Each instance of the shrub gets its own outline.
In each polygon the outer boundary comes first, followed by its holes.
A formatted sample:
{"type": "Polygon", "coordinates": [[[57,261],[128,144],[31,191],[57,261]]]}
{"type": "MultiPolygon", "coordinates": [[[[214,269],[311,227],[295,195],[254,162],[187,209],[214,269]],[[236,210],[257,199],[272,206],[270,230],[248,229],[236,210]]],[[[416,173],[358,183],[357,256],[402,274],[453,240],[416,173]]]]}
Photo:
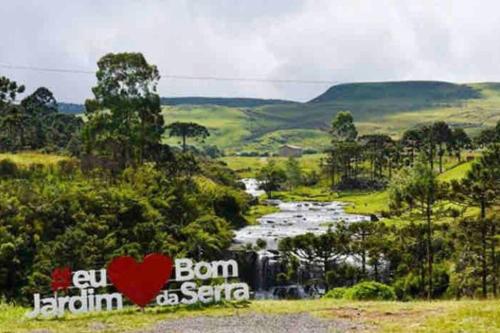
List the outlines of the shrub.
{"type": "Polygon", "coordinates": [[[376,282],[370,281],[368,282],[362,282],[351,287],[346,290],[343,296],[344,299],[353,300],[396,300],[396,295],[393,288],[387,285],[376,282]]]}
{"type": "Polygon", "coordinates": [[[303,150],[303,154],[305,155],[310,154],[317,154],[318,152],[319,151],[311,148],[307,148],[303,150]]]}
{"type": "Polygon", "coordinates": [[[340,288],[336,288],[332,289],[326,293],[324,297],[326,298],[341,299],[344,297],[345,293],[348,288],[342,287],[338,287],[340,288]]]}
{"type": "Polygon", "coordinates": [[[18,168],[16,164],[12,160],[8,159],[3,159],[5,160],[0,160],[0,177],[9,177],[14,176],[18,173],[18,168]]]}
{"type": "Polygon", "coordinates": [[[69,176],[75,173],[79,168],[79,163],[77,160],[71,159],[65,159],[57,162],[57,166],[60,173],[65,176],[69,176]]]}

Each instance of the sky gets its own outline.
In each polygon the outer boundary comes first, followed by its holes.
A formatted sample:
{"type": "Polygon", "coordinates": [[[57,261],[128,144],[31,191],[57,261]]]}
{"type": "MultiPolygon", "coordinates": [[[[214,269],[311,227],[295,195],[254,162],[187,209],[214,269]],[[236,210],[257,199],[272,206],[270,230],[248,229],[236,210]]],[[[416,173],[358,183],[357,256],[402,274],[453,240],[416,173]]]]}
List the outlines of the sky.
{"type": "MultiPolygon", "coordinates": [[[[169,75],[298,80],[317,80],[342,83],[349,82],[398,80],[438,80],[460,82],[500,81],[500,5],[499,1],[441,0],[372,0],[171,0],[77,0],[25,0],[21,1],[2,1],[0,8],[0,64],[95,71],[97,59],[110,52],[142,52],[149,63],[157,65],[163,77],[158,85],[160,96],[209,96],[275,98],[306,101],[324,92],[331,84],[320,84],[232,81],[182,80],[165,77],[169,75]]],[[[91,96],[91,88],[96,82],[93,74],[55,73],[0,68],[0,74],[25,84],[29,93],[41,85],[51,89],[59,101],[81,103],[91,96]]]]}

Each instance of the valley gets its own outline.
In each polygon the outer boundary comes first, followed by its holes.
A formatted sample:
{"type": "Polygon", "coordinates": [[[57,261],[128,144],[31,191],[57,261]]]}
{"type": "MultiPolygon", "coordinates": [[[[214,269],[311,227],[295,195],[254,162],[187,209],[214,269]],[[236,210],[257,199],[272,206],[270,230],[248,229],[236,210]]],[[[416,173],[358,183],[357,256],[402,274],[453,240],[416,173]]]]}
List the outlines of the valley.
{"type": "MultiPolygon", "coordinates": [[[[430,81],[416,82],[420,85],[416,87],[409,82],[402,81],[393,83],[357,83],[334,86],[324,94],[306,103],[276,103],[271,105],[230,107],[212,104],[198,105],[163,106],[165,122],[184,121],[197,122],[207,127],[211,134],[204,144],[209,145],[216,145],[230,155],[244,152],[273,153],[283,144],[297,145],[315,151],[320,151],[328,146],[330,141],[328,131],[332,119],[338,111],[351,111],[360,134],[386,134],[398,139],[405,129],[437,121],[446,121],[452,126],[464,128],[471,136],[485,128],[493,127],[500,118],[500,83],[478,83],[462,85],[450,84],[442,86],[430,81]]],[[[169,144],[178,144],[174,139],[166,139],[169,144]]]]}

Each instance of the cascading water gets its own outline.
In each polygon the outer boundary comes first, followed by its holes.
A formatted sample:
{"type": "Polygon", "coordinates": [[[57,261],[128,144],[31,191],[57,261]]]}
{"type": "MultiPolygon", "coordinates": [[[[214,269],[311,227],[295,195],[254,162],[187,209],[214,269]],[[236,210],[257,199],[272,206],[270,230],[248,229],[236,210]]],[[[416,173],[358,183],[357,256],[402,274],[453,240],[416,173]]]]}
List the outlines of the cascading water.
{"type": "MultiPolygon", "coordinates": [[[[268,204],[276,205],[281,211],[271,214],[265,215],[258,219],[259,224],[245,227],[235,232],[234,242],[237,244],[249,244],[256,245],[258,239],[263,239],[266,243],[266,248],[257,252],[256,267],[256,282],[257,290],[265,290],[272,286],[273,282],[271,278],[276,275],[279,269],[279,264],[277,251],[279,241],[286,237],[292,237],[307,233],[321,234],[326,232],[329,227],[335,227],[335,223],[340,221],[351,222],[368,221],[371,217],[361,215],[349,214],[344,211],[345,204],[340,202],[309,202],[305,201],[295,202],[283,202],[278,200],[268,201],[268,204]]],[[[257,180],[251,178],[242,180],[246,187],[246,191],[253,196],[257,197],[263,194],[263,191],[259,190],[259,184],[257,180]]]]}

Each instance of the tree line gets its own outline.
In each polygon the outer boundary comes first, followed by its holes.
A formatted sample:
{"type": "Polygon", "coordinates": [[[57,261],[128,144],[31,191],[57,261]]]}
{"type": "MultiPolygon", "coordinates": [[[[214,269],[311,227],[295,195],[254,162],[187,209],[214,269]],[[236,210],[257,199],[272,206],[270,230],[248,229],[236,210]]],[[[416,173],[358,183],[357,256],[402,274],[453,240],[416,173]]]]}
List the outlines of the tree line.
{"type": "Polygon", "coordinates": [[[40,87],[17,103],[16,100],[17,96],[25,91],[25,87],[5,77],[0,77],[0,151],[11,152],[26,150],[43,150],[51,152],[67,151],[76,153],[79,145],[79,132],[83,124],[81,118],[58,112],[57,102],[51,91],[44,87],[40,87]]]}
{"type": "Polygon", "coordinates": [[[327,150],[328,156],[322,165],[323,170],[329,175],[331,187],[335,189],[357,189],[382,188],[386,186],[394,173],[402,168],[414,166],[417,156],[422,156],[425,162],[432,171],[436,169],[441,174],[444,170],[444,158],[448,156],[462,163],[462,155],[464,150],[485,147],[490,144],[500,142],[500,120],[494,128],[484,129],[473,141],[463,129],[458,127],[452,128],[444,121],[440,121],[429,124],[425,124],[405,131],[399,140],[393,140],[390,136],[382,134],[372,134],[359,136],[350,112],[339,112],[332,122],[330,133],[332,138],[331,147],[327,150]]]}

